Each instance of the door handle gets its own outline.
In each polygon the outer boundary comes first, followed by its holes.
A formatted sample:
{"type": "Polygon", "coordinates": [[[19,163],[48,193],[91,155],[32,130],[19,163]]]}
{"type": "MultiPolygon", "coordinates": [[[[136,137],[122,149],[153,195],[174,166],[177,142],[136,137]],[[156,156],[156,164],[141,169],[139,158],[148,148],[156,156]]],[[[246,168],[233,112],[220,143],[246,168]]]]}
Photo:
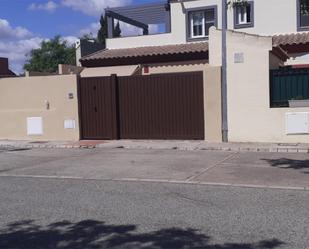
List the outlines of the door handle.
{"type": "Polygon", "coordinates": [[[97,112],[97,107],[94,107],[94,111],[97,112]]]}

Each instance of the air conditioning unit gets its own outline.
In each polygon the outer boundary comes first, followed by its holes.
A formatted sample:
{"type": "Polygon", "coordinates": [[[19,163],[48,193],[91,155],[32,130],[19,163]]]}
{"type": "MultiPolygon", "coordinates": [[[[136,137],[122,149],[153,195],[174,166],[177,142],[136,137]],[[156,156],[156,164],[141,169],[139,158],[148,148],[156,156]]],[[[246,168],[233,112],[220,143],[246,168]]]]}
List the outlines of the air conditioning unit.
{"type": "Polygon", "coordinates": [[[286,113],[286,132],[288,135],[297,134],[309,134],[309,112],[296,112],[294,113],[286,113]]]}

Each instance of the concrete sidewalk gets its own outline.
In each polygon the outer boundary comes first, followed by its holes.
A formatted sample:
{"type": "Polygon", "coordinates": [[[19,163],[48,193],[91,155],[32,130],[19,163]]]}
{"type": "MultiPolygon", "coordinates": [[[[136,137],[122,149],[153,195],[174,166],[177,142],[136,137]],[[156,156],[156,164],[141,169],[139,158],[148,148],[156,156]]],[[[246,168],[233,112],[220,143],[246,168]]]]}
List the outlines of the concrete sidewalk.
{"type": "Polygon", "coordinates": [[[107,140],[103,141],[99,140],[70,142],[64,141],[16,141],[0,140],[0,148],[65,148],[69,149],[74,148],[101,148],[112,149],[116,148],[135,149],[164,149],[195,151],[195,150],[220,151],[245,152],[257,152],[302,153],[309,153],[309,144],[289,144],[267,143],[212,143],[205,141],[181,141],[159,140],[113,140],[111,141],[107,140]]]}
{"type": "Polygon", "coordinates": [[[113,181],[158,182],[189,184],[197,184],[252,187],[273,188],[281,188],[309,190],[309,154],[299,153],[239,152],[223,151],[203,151],[199,150],[191,151],[147,149],[103,149],[97,148],[89,150],[73,149],[68,150],[58,149],[32,149],[0,150],[0,177],[12,177],[78,179],[113,181]]]}

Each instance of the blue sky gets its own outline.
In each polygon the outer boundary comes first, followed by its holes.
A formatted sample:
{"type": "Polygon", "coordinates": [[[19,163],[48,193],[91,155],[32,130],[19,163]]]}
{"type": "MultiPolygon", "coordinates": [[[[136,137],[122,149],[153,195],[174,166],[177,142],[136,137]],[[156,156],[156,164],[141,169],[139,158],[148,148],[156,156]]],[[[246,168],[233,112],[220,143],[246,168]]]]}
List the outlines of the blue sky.
{"type": "MultiPolygon", "coordinates": [[[[96,34],[98,27],[98,22],[100,15],[107,6],[112,7],[151,2],[156,0],[0,0],[0,57],[9,57],[11,66],[14,71],[18,73],[22,72],[23,65],[26,59],[26,55],[32,48],[37,48],[42,40],[51,38],[58,34],[62,36],[70,43],[74,43],[77,37],[87,33],[91,33],[96,34]]],[[[132,27],[123,27],[124,32],[134,32],[132,27]]]]}

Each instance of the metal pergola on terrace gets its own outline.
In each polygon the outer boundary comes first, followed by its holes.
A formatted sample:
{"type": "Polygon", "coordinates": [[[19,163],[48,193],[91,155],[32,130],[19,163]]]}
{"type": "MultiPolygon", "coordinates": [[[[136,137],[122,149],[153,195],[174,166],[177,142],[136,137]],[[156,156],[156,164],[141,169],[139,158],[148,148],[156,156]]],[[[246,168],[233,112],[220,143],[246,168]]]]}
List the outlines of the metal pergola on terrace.
{"type": "Polygon", "coordinates": [[[162,3],[145,4],[141,5],[137,5],[122,7],[112,8],[108,8],[104,11],[107,17],[108,25],[108,38],[113,38],[113,32],[115,25],[115,20],[117,20],[134,26],[143,29],[143,35],[149,35],[149,26],[152,25],[164,24],[165,28],[165,33],[169,33],[171,31],[171,27],[170,4],[167,2],[160,2],[162,3]]]}

